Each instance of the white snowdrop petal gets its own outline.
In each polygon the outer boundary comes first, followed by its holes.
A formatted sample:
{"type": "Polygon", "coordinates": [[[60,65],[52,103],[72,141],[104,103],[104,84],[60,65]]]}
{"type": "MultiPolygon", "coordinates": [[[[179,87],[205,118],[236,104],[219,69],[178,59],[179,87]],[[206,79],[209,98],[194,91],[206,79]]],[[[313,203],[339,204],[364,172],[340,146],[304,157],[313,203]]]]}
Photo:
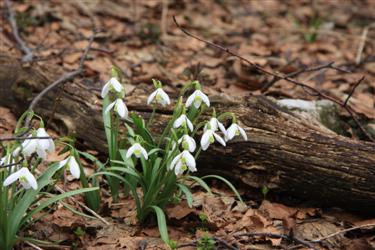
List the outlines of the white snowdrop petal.
{"type": "Polygon", "coordinates": [[[24,171],[23,177],[24,176],[26,178],[27,182],[30,186],[32,188],[35,190],[36,190],[38,186],[37,183],[36,179],[31,173],[28,169],[24,168],[28,171],[24,171]]]}
{"type": "Polygon", "coordinates": [[[183,174],[184,170],[182,169],[182,165],[183,165],[181,161],[178,161],[175,167],[174,166],[175,175],[179,175],[183,174]]]}
{"type": "Polygon", "coordinates": [[[229,140],[233,139],[236,133],[237,129],[237,125],[233,123],[227,130],[227,135],[229,140]]]}
{"type": "Polygon", "coordinates": [[[166,92],[164,90],[160,89],[160,94],[162,98],[165,102],[165,103],[169,105],[170,103],[170,99],[166,92]]]}
{"type": "Polygon", "coordinates": [[[125,118],[126,112],[126,107],[123,101],[121,100],[123,99],[118,99],[116,100],[115,109],[116,111],[121,118],[125,118]]]}
{"type": "Polygon", "coordinates": [[[130,158],[136,149],[136,144],[135,144],[131,146],[128,150],[126,154],[126,158],[130,158]]]}
{"type": "Polygon", "coordinates": [[[191,152],[194,152],[196,148],[196,144],[194,139],[189,136],[187,136],[188,138],[186,140],[188,144],[189,148],[190,153],[191,152]]]}
{"type": "Polygon", "coordinates": [[[80,177],[80,168],[78,163],[75,158],[76,157],[70,156],[69,163],[69,168],[72,175],[74,177],[77,179],[81,178],[80,177]]]}
{"type": "Polygon", "coordinates": [[[148,105],[153,101],[156,96],[158,92],[158,90],[155,90],[155,91],[151,93],[147,100],[147,105],[148,105]]]}
{"type": "Polygon", "coordinates": [[[185,115],[182,115],[174,121],[173,126],[175,128],[179,128],[185,120],[186,115],[185,117],[185,115]]]}
{"type": "Polygon", "coordinates": [[[113,102],[107,106],[107,108],[105,110],[105,114],[106,114],[115,106],[116,102],[115,100],[114,102],[113,102]]]}
{"type": "Polygon", "coordinates": [[[3,185],[3,186],[7,186],[13,183],[18,180],[21,175],[22,172],[20,171],[23,169],[21,169],[7,177],[4,182],[3,185]]]}
{"type": "Polygon", "coordinates": [[[185,150],[184,153],[183,151],[184,157],[186,161],[187,166],[190,168],[190,167],[194,169],[196,166],[195,158],[191,155],[189,151],[185,150]]]}
{"type": "Polygon", "coordinates": [[[175,156],[171,163],[169,167],[169,170],[171,170],[175,168],[176,164],[180,159],[180,154],[176,156],[175,156]]]}
{"type": "Polygon", "coordinates": [[[148,159],[148,154],[146,150],[142,147],[140,145],[140,149],[141,153],[146,160],[148,159]]]}
{"type": "Polygon", "coordinates": [[[204,149],[204,151],[209,147],[210,143],[209,139],[210,139],[211,134],[211,130],[207,130],[203,135],[201,139],[201,146],[203,151],[204,149]]]}
{"type": "Polygon", "coordinates": [[[215,136],[216,141],[217,141],[224,146],[226,146],[226,144],[223,138],[221,138],[218,134],[214,133],[213,134],[214,138],[215,136]]]}
{"type": "Polygon", "coordinates": [[[208,128],[208,125],[211,127],[209,128],[215,131],[218,129],[218,124],[217,119],[213,117],[214,118],[211,118],[209,122],[206,124],[208,124],[207,126],[208,128]]]}
{"type": "MultiPolygon", "coordinates": [[[[35,152],[37,148],[37,145],[36,140],[32,139],[27,139],[29,140],[25,140],[22,144],[22,152],[25,156],[29,156],[35,152]]],[[[31,137],[31,136],[32,135],[28,136],[31,137]]]]}
{"type": "Polygon", "coordinates": [[[208,96],[207,98],[207,94],[206,96],[203,92],[200,92],[200,97],[201,97],[203,102],[209,107],[210,107],[210,102],[208,96]]]}
{"type": "Polygon", "coordinates": [[[104,98],[108,95],[110,87],[110,83],[108,81],[103,87],[101,93],[101,97],[104,98]]]}
{"type": "Polygon", "coordinates": [[[218,123],[217,123],[220,130],[223,134],[226,134],[227,132],[223,124],[218,121],[218,123]]]}
{"type": "Polygon", "coordinates": [[[190,107],[193,102],[195,98],[195,91],[193,94],[189,96],[185,104],[186,107],[190,107]]]}
{"type": "Polygon", "coordinates": [[[194,129],[193,126],[192,122],[187,118],[186,119],[187,125],[191,132],[193,132],[194,129]]]}
{"type": "Polygon", "coordinates": [[[119,81],[115,78],[114,77],[110,79],[111,85],[114,89],[115,91],[120,92],[122,91],[123,87],[119,81]]]}
{"type": "Polygon", "coordinates": [[[238,128],[243,138],[243,139],[247,141],[247,135],[244,129],[238,126],[238,128]]]}
{"type": "Polygon", "coordinates": [[[60,169],[64,167],[66,164],[67,166],[68,160],[69,162],[69,157],[59,162],[59,166],[58,169],[60,169]]]}

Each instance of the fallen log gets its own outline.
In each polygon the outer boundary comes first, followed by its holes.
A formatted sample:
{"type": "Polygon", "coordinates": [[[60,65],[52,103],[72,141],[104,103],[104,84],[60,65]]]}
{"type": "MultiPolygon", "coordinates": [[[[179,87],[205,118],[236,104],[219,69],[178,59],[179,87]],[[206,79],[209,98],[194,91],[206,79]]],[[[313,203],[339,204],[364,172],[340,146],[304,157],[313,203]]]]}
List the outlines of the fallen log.
{"type": "MultiPolygon", "coordinates": [[[[358,141],[338,135],[326,129],[282,108],[270,99],[263,96],[248,96],[235,99],[223,96],[211,97],[213,105],[220,111],[233,111],[242,123],[249,137],[249,141],[231,141],[227,147],[214,146],[202,155],[199,165],[199,170],[208,173],[220,174],[253,188],[268,187],[271,191],[318,202],[321,206],[338,206],[363,212],[375,213],[375,143],[358,141]]],[[[105,152],[105,140],[101,118],[101,103],[99,92],[101,86],[90,79],[77,79],[72,83],[66,84],[62,90],[53,91],[44,96],[36,108],[36,112],[45,118],[50,117],[52,123],[61,133],[74,135],[90,148],[105,152]]],[[[36,65],[22,66],[17,60],[5,55],[0,55],[0,105],[8,106],[17,114],[23,113],[33,97],[59,76],[54,70],[36,65]]],[[[151,90],[149,86],[141,85],[127,93],[126,100],[129,109],[134,110],[147,117],[153,111],[144,103],[151,90]]],[[[172,110],[159,109],[160,118],[156,127],[162,127],[165,121],[169,119],[172,110]]]]}

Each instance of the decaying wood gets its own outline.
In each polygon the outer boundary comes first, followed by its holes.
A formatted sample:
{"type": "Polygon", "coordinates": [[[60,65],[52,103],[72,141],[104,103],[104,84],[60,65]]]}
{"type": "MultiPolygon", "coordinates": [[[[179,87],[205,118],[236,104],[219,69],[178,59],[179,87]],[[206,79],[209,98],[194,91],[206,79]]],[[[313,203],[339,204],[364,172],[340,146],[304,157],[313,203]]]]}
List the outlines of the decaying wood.
{"type": "MultiPolygon", "coordinates": [[[[231,111],[236,113],[248,134],[249,140],[245,142],[240,140],[230,142],[227,147],[215,146],[203,153],[198,168],[207,173],[213,173],[227,176],[253,188],[259,188],[266,186],[270,189],[286,195],[317,201],[322,205],[334,205],[369,212],[375,212],[375,143],[352,140],[335,134],[281,108],[268,98],[261,96],[249,96],[234,99],[229,97],[220,96],[210,98],[219,111],[231,111]]],[[[60,132],[74,135],[91,148],[105,151],[105,140],[101,118],[101,101],[99,95],[100,84],[84,79],[66,85],[56,101],[57,93],[48,93],[37,106],[36,112],[45,117],[51,116],[52,110],[57,101],[57,107],[52,120],[60,132]]],[[[26,108],[33,97],[59,76],[50,69],[44,69],[37,66],[23,66],[15,60],[4,55],[0,55],[0,105],[11,107],[13,111],[19,114],[26,108]]],[[[145,103],[149,87],[142,85],[127,93],[126,101],[130,110],[135,110],[147,117],[152,111],[145,103]]],[[[160,114],[159,127],[168,119],[172,111],[167,109],[157,110],[160,114]]]]}

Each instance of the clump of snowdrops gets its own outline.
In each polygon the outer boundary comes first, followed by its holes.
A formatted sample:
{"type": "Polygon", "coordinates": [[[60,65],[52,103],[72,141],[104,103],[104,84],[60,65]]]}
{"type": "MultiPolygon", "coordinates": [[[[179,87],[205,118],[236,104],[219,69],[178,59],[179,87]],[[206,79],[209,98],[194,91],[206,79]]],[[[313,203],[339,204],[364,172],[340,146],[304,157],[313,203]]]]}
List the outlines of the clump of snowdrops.
{"type": "Polygon", "coordinates": [[[172,247],[174,242],[169,240],[164,210],[168,204],[177,202],[184,198],[191,207],[193,202],[193,196],[190,190],[191,185],[198,184],[210,192],[210,188],[204,180],[208,178],[216,178],[226,183],[236,194],[241,201],[241,197],[231,183],[222,177],[215,175],[204,176],[200,178],[191,174],[198,171],[197,160],[201,152],[207,150],[212,144],[217,143],[225,147],[228,141],[239,135],[246,141],[247,136],[244,130],[240,127],[234,114],[228,113],[217,115],[214,108],[212,108],[208,97],[202,90],[201,84],[197,81],[193,81],[185,85],[177,99],[174,103],[163,89],[161,81],[153,80],[155,89],[149,96],[147,100],[153,111],[147,122],[135,112],[129,111],[125,102],[125,90],[121,82],[120,75],[117,70],[112,69],[112,77],[104,86],[101,93],[103,99],[103,117],[109,152],[109,160],[104,172],[98,173],[106,175],[112,193],[113,199],[117,199],[121,183],[125,184],[125,188],[130,191],[136,201],[137,215],[141,223],[145,222],[151,214],[156,214],[160,233],[163,240],[172,247]],[[158,107],[172,106],[173,114],[167,123],[161,135],[154,136],[149,128],[153,126],[153,120],[158,107]],[[207,121],[202,120],[202,114],[213,114],[207,121]],[[222,121],[232,121],[228,129],[223,125],[222,121]],[[193,92],[184,100],[188,91],[193,92]],[[136,192],[139,186],[142,192],[136,192]],[[200,137],[200,141],[196,141],[196,137],[200,137]]]}
{"type": "Polygon", "coordinates": [[[16,243],[23,240],[32,241],[34,239],[23,236],[19,236],[19,232],[37,221],[36,215],[52,204],[70,196],[95,190],[98,188],[87,188],[75,190],[57,195],[48,192],[55,183],[61,171],[69,171],[74,178],[79,178],[83,175],[82,167],[77,159],[77,153],[75,149],[68,144],[65,143],[67,151],[70,151],[70,155],[62,161],[50,164],[46,169],[39,170],[42,162],[46,161],[48,154],[55,152],[55,142],[46,131],[42,119],[31,112],[26,112],[20,119],[14,132],[14,139],[7,142],[2,142],[3,149],[0,164],[0,249],[7,250],[11,250],[16,243]],[[31,119],[35,118],[40,120],[40,124],[38,128],[29,129],[21,126],[24,124],[25,119],[31,119]]]}

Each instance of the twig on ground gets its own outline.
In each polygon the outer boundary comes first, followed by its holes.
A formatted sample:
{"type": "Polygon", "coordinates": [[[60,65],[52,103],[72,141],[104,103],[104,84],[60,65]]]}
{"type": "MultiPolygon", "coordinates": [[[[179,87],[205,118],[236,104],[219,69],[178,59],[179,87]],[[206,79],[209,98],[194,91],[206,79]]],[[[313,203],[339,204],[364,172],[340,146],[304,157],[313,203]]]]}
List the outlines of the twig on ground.
{"type": "Polygon", "coordinates": [[[233,235],[234,237],[249,236],[262,236],[272,238],[280,238],[294,242],[300,244],[313,250],[317,250],[317,249],[314,245],[309,242],[305,241],[295,237],[296,236],[290,235],[281,234],[262,232],[247,232],[245,233],[237,233],[233,235]]]}
{"type": "MultiPolygon", "coordinates": [[[[93,210],[88,207],[83,203],[77,200],[73,197],[69,197],[69,199],[73,202],[77,204],[83,208],[94,216],[105,224],[107,225],[111,225],[111,223],[110,223],[97,213],[93,210]]],[[[65,193],[65,192],[62,188],[57,185],[55,185],[55,189],[61,193],[65,193]]]]}
{"type": "Polygon", "coordinates": [[[28,245],[34,249],[39,250],[43,250],[43,249],[34,244],[29,241],[25,240],[24,242],[28,245]]]}
{"type": "Polygon", "coordinates": [[[323,237],[318,238],[318,239],[312,240],[309,242],[318,243],[325,240],[336,236],[342,234],[347,233],[347,232],[363,228],[368,227],[375,227],[375,223],[372,223],[368,224],[357,226],[350,228],[339,231],[328,235],[323,237]]]}
{"type": "Polygon", "coordinates": [[[342,106],[345,107],[346,107],[349,100],[353,94],[356,89],[364,79],[365,78],[363,75],[363,77],[359,79],[355,85],[353,87],[351,91],[345,100],[342,106]]]}
{"type": "Polygon", "coordinates": [[[24,54],[25,55],[21,58],[22,62],[29,62],[33,61],[34,57],[32,50],[29,48],[21,37],[19,33],[19,31],[17,25],[15,14],[12,8],[10,0],[5,0],[5,5],[7,9],[8,13],[8,20],[12,30],[13,35],[20,49],[24,54]]]}
{"type": "MultiPolygon", "coordinates": [[[[191,33],[182,27],[180,25],[177,21],[175,16],[172,17],[177,27],[185,34],[195,39],[213,47],[223,51],[249,64],[256,70],[261,73],[268,75],[273,76],[275,80],[284,80],[302,88],[304,90],[311,95],[318,96],[324,99],[329,100],[335,103],[346,110],[353,119],[358,126],[362,132],[370,141],[375,142],[375,140],[366,130],[355,116],[355,112],[348,106],[343,102],[335,97],[330,96],[315,88],[297,80],[287,75],[285,75],[268,70],[256,64],[251,61],[227,48],[212,42],[204,39],[198,36],[191,33]]],[[[343,70],[331,65],[336,70],[343,70]]],[[[362,83],[364,76],[360,80],[362,83]]]]}

